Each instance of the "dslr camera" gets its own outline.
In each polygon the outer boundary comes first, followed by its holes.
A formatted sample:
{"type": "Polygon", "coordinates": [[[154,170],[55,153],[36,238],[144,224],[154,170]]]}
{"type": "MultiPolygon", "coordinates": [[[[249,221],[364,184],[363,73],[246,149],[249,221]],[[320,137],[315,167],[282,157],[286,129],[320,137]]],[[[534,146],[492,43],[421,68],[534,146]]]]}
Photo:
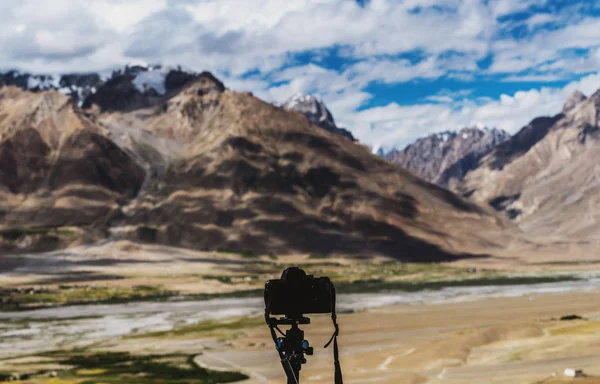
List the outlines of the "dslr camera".
{"type": "Polygon", "coordinates": [[[264,295],[267,314],[278,315],[284,315],[289,318],[300,318],[303,314],[314,313],[330,313],[334,312],[335,299],[335,290],[333,285],[328,277],[324,277],[316,278],[312,275],[308,275],[301,269],[297,267],[290,267],[282,273],[281,279],[268,280],[265,286],[264,295]]]}
{"type": "Polygon", "coordinates": [[[270,329],[271,334],[282,365],[288,379],[288,384],[299,384],[300,380],[299,376],[302,365],[306,363],[305,355],[313,355],[313,350],[308,341],[304,339],[304,331],[299,328],[299,324],[310,324],[310,319],[302,315],[312,313],[330,313],[335,330],[326,347],[333,342],[335,384],[343,384],[337,339],[339,332],[335,307],[336,298],[334,285],[328,277],[316,278],[312,275],[308,275],[301,269],[297,267],[291,267],[282,272],[281,279],[273,279],[266,282],[264,291],[265,307],[265,320],[270,329]],[[284,334],[278,325],[288,325],[292,326],[284,334]],[[284,315],[285,317],[279,319],[270,317],[270,315],[284,315]],[[277,331],[284,337],[277,337],[277,331]]]}

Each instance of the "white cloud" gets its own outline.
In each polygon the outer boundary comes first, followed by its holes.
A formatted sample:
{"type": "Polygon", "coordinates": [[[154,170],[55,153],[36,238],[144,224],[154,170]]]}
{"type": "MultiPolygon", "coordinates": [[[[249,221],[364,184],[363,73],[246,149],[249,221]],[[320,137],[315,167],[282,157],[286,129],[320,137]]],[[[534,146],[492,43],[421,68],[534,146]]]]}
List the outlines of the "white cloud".
{"type": "Polygon", "coordinates": [[[94,52],[104,49],[104,45],[112,45],[112,62],[102,63],[112,68],[133,59],[144,59],[158,62],[177,61],[183,65],[194,67],[204,66],[240,74],[251,69],[272,70],[278,68],[262,62],[264,57],[277,64],[282,63],[289,52],[325,48],[333,45],[348,46],[352,55],[363,58],[378,54],[394,55],[401,52],[419,49],[434,55],[448,50],[465,51],[468,55],[478,57],[485,54],[488,39],[494,31],[495,21],[486,7],[473,0],[410,2],[400,3],[388,0],[374,0],[362,9],[356,2],[347,0],[291,0],[287,1],[269,0],[258,2],[230,0],[192,0],[178,1],[156,0],[100,0],[88,3],[71,0],[25,0],[18,3],[0,5],[0,20],[5,28],[20,30],[18,25],[26,25],[32,36],[20,39],[13,34],[0,35],[0,45],[3,49],[2,62],[44,71],[46,65],[55,66],[62,65],[64,71],[78,70],[82,62],[68,55],[83,54],[76,48],[84,46],[91,64],[94,52]],[[455,9],[455,13],[444,13],[425,7],[428,5],[444,5],[455,9]],[[28,51],[31,61],[22,59],[16,46],[28,51]],[[419,13],[409,12],[417,5],[424,9],[419,13]]]}
{"type": "MultiPolygon", "coordinates": [[[[490,53],[498,54],[491,71],[509,73],[526,69],[557,57],[556,49],[570,47],[591,47],[599,44],[600,20],[589,18],[530,41],[493,41],[502,26],[497,18],[545,3],[538,0],[414,0],[399,2],[392,0],[372,0],[363,7],[351,0],[265,0],[260,2],[231,0],[97,0],[85,3],[74,0],[24,0],[19,2],[5,2],[0,5],[0,20],[5,30],[14,31],[0,36],[0,61],[3,67],[14,66],[43,72],[48,67],[71,71],[101,67],[112,68],[135,59],[181,65],[197,69],[209,69],[238,76],[249,70],[257,69],[264,73],[276,70],[285,63],[290,52],[341,46],[347,54],[369,61],[376,55],[396,55],[403,52],[419,50],[430,57],[429,70],[421,64],[384,74],[391,81],[402,81],[409,77],[437,76],[457,70],[465,72],[478,70],[475,62],[490,53]],[[436,57],[446,51],[453,51],[462,53],[447,60],[436,57]],[[529,52],[536,52],[535,58],[531,58],[529,52]]],[[[554,16],[535,15],[523,22],[531,26],[547,21],[554,16]]],[[[453,77],[469,75],[452,73],[453,77]]]]}
{"type": "Polygon", "coordinates": [[[179,65],[192,69],[214,71],[232,89],[250,91],[269,101],[281,101],[296,92],[313,93],[324,99],[340,123],[352,129],[359,138],[369,144],[403,145],[421,135],[480,122],[514,131],[536,115],[557,112],[571,89],[577,87],[588,94],[600,86],[598,75],[590,75],[561,89],[541,88],[475,101],[470,93],[438,92],[424,97],[424,104],[404,106],[396,104],[364,109],[367,103],[378,98],[365,90],[373,82],[391,84],[427,79],[432,80],[444,76],[461,81],[470,81],[480,74],[503,77],[507,81],[550,81],[596,72],[600,66],[600,19],[582,13],[575,4],[558,13],[533,15],[522,20],[509,20],[506,16],[542,5],[548,0],[371,0],[363,7],[350,0],[274,0],[252,1],[230,0],[95,0],[91,3],[72,0],[22,0],[18,2],[0,1],[0,20],[4,33],[0,35],[0,67],[47,73],[75,71],[106,71],[133,61],[179,65]],[[344,65],[327,68],[327,60],[316,59],[310,64],[293,62],[293,54],[308,50],[323,59],[332,46],[348,60],[344,65]],[[523,26],[529,34],[514,39],[505,31],[523,26]],[[493,59],[489,69],[480,70],[476,62],[491,55],[493,59]],[[549,22],[557,24],[552,31],[539,32],[539,26],[549,22]],[[567,53],[575,49],[590,50],[587,55],[567,53]]]}
{"type": "Polygon", "coordinates": [[[532,5],[543,6],[548,0],[490,0],[489,5],[493,14],[497,17],[526,10],[532,5]]]}
{"type": "Polygon", "coordinates": [[[535,117],[542,116],[550,116],[560,113],[563,104],[571,93],[578,89],[589,96],[600,88],[600,72],[571,83],[562,88],[543,88],[517,92],[512,95],[502,95],[496,99],[486,99],[475,101],[466,99],[456,100],[450,97],[438,96],[438,101],[444,102],[434,104],[428,103],[409,106],[402,106],[392,103],[384,107],[371,108],[356,112],[352,103],[346,105],[341,102],[329,105],[333,114],[338,117],[339,123],[351,129],[357,138],[368,145],[381,145],[388,150],[393,147],[402,148],[418,138],[431,133],[447,130],[454,130],[479,123],[488,126],[504,129],[511,133],[515,133],[535,117]]]}
{"type": "Polygon", "coordinates": [[[537,34],[527,39],[506,39],[493,42],[494,61],[489,71],[493,73],[513,73],[529,69],[535,69],[542,72],[547,71],[559,71],[564,74],[588,72],[597,69],[599,64],[597,57],[592,56],[582,61],[578,55],[565,55],[565,50],[574,49],[589,49],[596,53],[600,45],[600,18],[594,18],[588,17],[559,29],[537,34]]]}
{"type": "Polygon", "coordinates": [[[453,98],[449,96],[434,95],[426,97],[426,100],[434,102],[443,103],[451,103],[455,100],[453,98]]]}
{"type": "Polygon", "coordinates": [[[560,20],[560,16],[547,13],[539,13],[541,14],[536,14],[526,20],[526,24],[530,30],[541,25],[559,20],[560,20]]]}
{"type": "Polygon", "coordinates": [[[102,26],[118,32],[125,33],[129,31],[138,23],[155,12],[159,11],[167,7],[167,0],[129,0],[125,2],[118,0],[95,0],[86,3],[90,13],[97,23],[102,26]]]}
{"type": "Polygon", "coordinates": [[[502,79],[503,82],[552,82],[557,81],[562,79],[562,77],[557,75],[512,75],[502,79]]]}

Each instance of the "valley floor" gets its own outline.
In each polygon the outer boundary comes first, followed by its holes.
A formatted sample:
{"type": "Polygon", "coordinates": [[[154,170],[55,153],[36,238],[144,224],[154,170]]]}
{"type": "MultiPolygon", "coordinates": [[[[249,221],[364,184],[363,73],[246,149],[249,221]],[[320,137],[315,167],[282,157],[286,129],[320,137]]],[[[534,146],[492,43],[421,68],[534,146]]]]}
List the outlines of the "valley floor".
{"type": "MultiPolygon", "coordinates": [[[[561,376],[565,368],[580,368],[591,377],[575,380],[581,383],[600,383],[600,352],[600,291],[560,294],[527,295],[509,298],[491,298],[442,304],[424,304],[377,308],[340,316],[342,361],[345,383],[529,383],[561,383],[570,381],[561,376]],[[561,316],[576,314],[584,319],[560,320],[561,316]]],[[[20,382],[27,383],[80,383],[95,377],[101,382],[108,367],[99,360],[90,360],[98,365],[74,370],[64,359],[78,361],[84,356],[126,352],[137,360],[147,355],[154,359],[162,356],[162,360],[191,359],[199,366],[216,371],[237,371],[251,377],[246,383],[284,383],[285,379],[267,328],[259,317],[215,320],[191,324],[181,321],[173,331],[137,331],[132,328],[130,335],[99,338],[85,346],[85,334],[73,335],[60,352],[30,352],[10,355],[5,347],[0,360],[0,372],[43,373],[20,382]],[[48,377],[47,372],[55,371],[61,381],[48,377]]],[[[312,324],[305,326],[306,336],[315,348],[315,356],[310,356],[302,371],[302,383],[329,383],[333,381],[331,348],[321,349],[333,331],[327,316],[314,316],[312,324]]],[[[63,320],[63,328],[68,326],[69,320],[63,320]]],[[[110,321],[111,315],[101,320],[110,321]]],[[[23,335],[22,343],[28,343],[23,335]]]]}
{"type": "MultiPolygon", "coordinates": [[[[341,330],[342,363],[346,383],[512,383],[554,383],[571,381],[563,377],[564,368],[580,368],[591,377],[574,380],[580,383],[600,383],[600,354],[600,292],[548,295],[530,295],[514,298],[498,298],[448,304],[404,306],[372,310],[362,313],[341,316],[341,330]],[[585,320],[560,321],[559,317],[579,313],[585,320]]],[[[275,353],[265,328],[261,327],[247,332],[247,336],[236,340],[232,346],[198,357],[199,361],[223,367],[242,369],[253,376],[253,383],[281,383],[285,381],[275,353]],[[249,347],[265,343],[265,348],[249,347]]],[[[301,373],[304,383],[333,383],[331,351],[318,348],[301,373]]],[[[327,341],[331,327],[326,319],[320,318],[307,328],[307,336],[314,346],[322,345],[327,341]]]]}
{"type": "MultiPolygon", "coordinates": [[[[261,300],[254,291],[285,267],[278,259],[232,255],[209,255],[191,251],[124,244],[108,244],[91,248],[11,258],[2,268],[2,288],[24,305],[17,312],[0,311],[0,381],[20,378],[17,383],[48,384],[72,384],[88,382],[158,382],[171,384],[224,382],[248,376],[247,384],[286,382],[268,330],[261,317],[261,300]],[[91,294],[105,305],[83,305],[22,311],[27,307],[73,305],[91,294]],[[232,291],[254,293],[247,298],[225,298],[232,291]]],[[[491,383],[530,384],[571,382],[561,375],[565,368],[581,368],[590,377],[574,380],[580,383],[600,383],[600,326],[600,286],[592,263],[519,264],[501,270],[479,265],[471,268],[461,263],[450,265],[403,265],[357,260],[349,262],[321,256],[291,258],[285,262],[309,265],[317,275],[329,274],[352,292],[366,291],[370,294],[345,294],[340,300],[340,343],[345,383],[491,383]],[[548,282],[532,280],[517,286],[502,285],[517,272],[530,279],[544,273],[586,276],[586,280],[548,282]],[[399,286],[405,293],[381,293],[380,288],[399,286]],[[570,315],[578,315],[572,320],[560,319],[570,315]]],[[[328,316],[314,316],[311,324],[305,327],[306,337],[316,349],[301,372],[302,383],[331,383],[333,379],[332,349],[323,349],[333,330],[328,316]]]]}

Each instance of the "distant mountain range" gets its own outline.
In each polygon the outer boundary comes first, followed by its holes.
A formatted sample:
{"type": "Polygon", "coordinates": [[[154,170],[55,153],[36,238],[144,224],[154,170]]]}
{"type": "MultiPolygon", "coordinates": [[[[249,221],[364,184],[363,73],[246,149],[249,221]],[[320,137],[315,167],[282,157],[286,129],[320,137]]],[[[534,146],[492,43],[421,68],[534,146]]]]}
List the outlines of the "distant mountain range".
{"type": "Polygon", "coordinates": [[[388,152],[379,151],[379,155],[429,181],[450,189],[456,188],[468,171],[476,168],[479,160],[495,147],[510,138],[510,134],[505,131],[494,128],[490,129],[479,127],[467,127],[455,132],[451,131],[436,133],[420,139],[402,150],[394,149],[388,152]]]}
{"type": "Polygon", "coordinates": [[[0,89],[0,254],[53,249],[105,239],[125,239],[215,251],[224,250],[263,254],[328,254],[358,257],[381,255],[407,261],[449,260],[478,255],[502,248],[514,232],[490,210],[480,207],[440,187],[435,186],[376,156],[365,147],[334,133],[334,120],[323,104],[307,97],[295,97],[281,108],[262,101],[249,94],[230,91],[209,72],[191,73],[176,69],[129,67],[104,80],[89,74],[44,78],[13,73],[4,76],[0,89]]]}
{"type": "Polygon", "coordinates": [[[478,204],[492,208],[515,222],[526,233],[535,235],[590,239],[600,239],[600,164],[600,89],[589,97],[578,91],[573,92],[556,115],[539,117],[534,119],[513,136],[502,130],[477,127],[464,128],[456,132],[436,133],[420,139],[403,149],[386,152],[375,150],[377,154],[427,180],[454,191],[478,204]]]}
{"type": "Polygon", "coordinates": [[[490,206],[517,221],[523,230],[535,234],[600,238],[600,166],[597,161],[600,157],[600,89],[588,98],[580,92],[575,92],[568,98],[561,112],[551,117],[540,117],[533,120],[510,139],[497,146],[481,160],[477,168],[467,174],[459,189],[463,194],[478,203],[490,206]]]}
{"type": "Polygon", "coordinates": [[[494,210],[516,222],[527,234],[600,238],[600,165],[600,90],[588,98],[580,92],[573,93],[556,116],[535,118],[512,137],[501,129],[474,127],[427,136],[401,150],[372,154],[367,147],[356,144],[350,132],[339,127],[323,102],[310,95],[295,95],[279,106],[262,102],[250,94],[233,92],[209,72],[195,73],[176,68],[129,66],[104,79],[97,74],[30,75],[12,71],[0,76],[0,249],[46,249],[105,237],[126,238],[206,249],[242,249],[260,252],[319,252],[349,254],[364,253],[388,255],[404,259],[449,259],[459,255],[482,252],[514,234],[503,220],[489,213],[494,210]],[[63,240],[65,227],[74,234],[72,240],[63,240]]]}

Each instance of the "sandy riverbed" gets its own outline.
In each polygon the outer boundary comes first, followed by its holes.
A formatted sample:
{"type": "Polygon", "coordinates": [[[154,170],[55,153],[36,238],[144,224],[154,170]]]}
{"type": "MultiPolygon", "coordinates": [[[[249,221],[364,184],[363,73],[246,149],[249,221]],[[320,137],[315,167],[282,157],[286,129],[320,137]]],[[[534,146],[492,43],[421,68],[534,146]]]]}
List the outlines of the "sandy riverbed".
{"type": "MultiPolygon", "coordinates": [[[[339,302],[346,311],[357,309],[356,313],[340,314],[342,359],[345,383],[511,383],[555,383],[570,382],[559,375],[566,368],[582,368],[590,375],[600,377],[600,281],[594,277],[586,282],[569,282],[537,286],[452,288],[447,290],[406,294],[374,294],[349,296],[339,302]],[[588,319],[567,322],[555,320],[569,314],[577,314],[588,319]]],[[[0,314],[0,371],[29,370],[42,367],[62,368],[39,353],[47,350],[70,349],[84,346],[93,351],[126,351],[136,354],[157,354],[180,353],[196,356],[196,361],[208,367],[245,372],[252,377],[246,384],[285,383],[285,378],[266,325],[204,332],[183,333],[172,336],[141,336],[146,332],[168,330],[208,319],[243,316],[260,316],[262,300],[254,298],[205,304],[179,303],[132,303],[124,305],[86,306],[77,314],[77,307],[0,314]],[[202,311],[207,308],[211,309],[212,317],[202,311]]],[[[184,292],[220,292],[233,289],[256,288],[260,282],[243,280],[233,285],[205,278],[205,275],[247,276],[257,262],[233,255],[209,254],[186,250],[118,243],[107,244],[46,254],[19,256],[0,266],[3,285],[11,287],[27,284],[57,284],[74,279],[85,283],[119,287],[143,284],[158,285],[184,292]]],[[[302,383],[332,383],[332,351],[321,349],[331,334],[333,328],[327,316],[315,316],[312,324],[306,327],[306,336],[316,350],[302,371],[302,383]]],[[[526,272],[573,271],[593,276],[597,264],[589,260],[566,263],[546,259],[547,265],[508,259],[479,260],[477,267],[526,272]]],[[[270,277],[279,266],[276,261],[261,259],[260,281],[270,277]]],[[[303,257],[285,259],[286,263],[313,261],[303,257]]],[[[355,267],[343,265],[331,271],[354,271],[355,267]]],[[[575,381],[583,384],[600,382],[592,377],[575,381]]],[[[458,267],[474,266],[466,261],[455,263],[458,267]]]]}
{"type": "MultiPolygon", "coordinates": [[[[600,347],[600,291],[528,294],[517,297],[490,297],[433,304],[422,303],[365,309],[356,313],[340,314],[342,363],[346,383],[429,383],[433,384],[450,383],[508,383],[512,384],[559,383],[573,381],[560,376],[565,368],[581,368],[592,377],[574,381],[580,383],[600,383],[600,347]],[[587,320],[559,321],[560,316],[578,314],[587,320]]],[[[144,337],[144,332],[162,328],[152,325],[152,319],[177,319],[176,325],[195,320],[184,312],[167,316],[142,313],[129,318],[131,329],[124,333],[96,335],[89,329],[66,338],[64,344],[65,351],[76,346],[88,336],[96,336],[89,348],[95,351],[126,351],[136,355],[181,353],[194,355],[197,362],[206,367],[244,372],[252,378],[246,384],[286,383],[267,328],[258,321],[249,319],[248,326],[230,327],[205,332],[151,333],[144,337]],[[137,334],[135,338],[127,337],[131,333],[137,334]],[[145,331],[138,328],[150,325],[145,331]]],[[[331,335],[332,327],[328,316],[314,316],[312,324],[305,326],[306,337],[315,348],[315,356],[308,356],[308,363],[302,370],[302,383],[333,383],[332,350],[321,348],[331,335]]],[[[0,371],[24,366],[21,359],[27,358],[39,365],[41,357],[31,350],[16,360],[5,354],[0,360],[0,371]]],[[[113,315],[103,319],[82,320],[98,324],[98,332],[108,320],[122,325],[113,315]]],[[[65,323],[62,330],[67,330],[78,323],[65,323]]],[[[48,330],[52,334],[59,336],[56,330],[48,330]]]]}
{"type": "MultiPolygon", "coordinates": [[[[362,313],[341,316],[342,335],[340,340],[345,383],[518,383],[562,382],[562,378],[551,378],[554,372],[561,374],[565,368],[576,367],[595,377],[600,375],[600,292],[533,295],[510,298],[495,298],[473,301],[430,305],[426,304],[373,309],[362,313]],[[563,321],[551,320],[574,313],[585,316],[587,321],[563,321]]],[[[209,364],[219,364],[224,367],[241,369],[252,374],[254,383],[285,383],[282,372],[266,328],[251,329],[245,337],[234,341],[233,345],[218,351],[211,351],[205,361],[209,364]]],[[[317,348],[302,372],[302,382],[307,383],[333,383],[331,350],[319,348],[328,338],[332,329],[328,319],[320,317],[308,326],[306,336],[317,348]]],[[[591,383],[600,381],[589,377],[585,382],[591,383]]]]}

